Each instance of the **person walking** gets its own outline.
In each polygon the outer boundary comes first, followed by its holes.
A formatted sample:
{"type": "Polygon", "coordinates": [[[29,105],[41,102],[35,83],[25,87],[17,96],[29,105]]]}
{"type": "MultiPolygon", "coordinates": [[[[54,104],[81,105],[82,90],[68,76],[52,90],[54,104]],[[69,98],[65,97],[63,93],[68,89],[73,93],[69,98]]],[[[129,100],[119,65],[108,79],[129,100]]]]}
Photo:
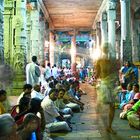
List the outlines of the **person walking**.
{"type": "Polygon", "coordinates": [[[111,57],[110,53],[109,52],[109,44],[107,43],[105,43],[103,47],[102,54],[102,58],[98,60],[97,59],[96,68],[96,75],[98,79],[99,83],[98,82],[97,93],[97,100],[98,106],[97,106],[101,114],[102,119],[105,126],[106,131],[113,134],[116,134],[112,127],[112,123],[114,118],[115,108],[115,102],[113,94],[114,93],[113,89],[115,88],[115,83],[117,76],[117,68],[114,66],[118,66],[116,64],[115,58],[111,57]]]}

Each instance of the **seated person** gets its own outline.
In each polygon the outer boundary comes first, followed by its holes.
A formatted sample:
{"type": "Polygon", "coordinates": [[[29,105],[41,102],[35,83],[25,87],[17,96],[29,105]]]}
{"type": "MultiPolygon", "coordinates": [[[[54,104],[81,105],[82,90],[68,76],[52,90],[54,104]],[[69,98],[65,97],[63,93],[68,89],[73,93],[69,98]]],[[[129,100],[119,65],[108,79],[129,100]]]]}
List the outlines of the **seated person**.
{"type": "MultiPolygon", "coordinates": [[[[19,104],[14,106],[11,111],[11,115],[13,118],[17,115],[27,110],[29,107],[30,98],[26,97],[22,97],[19,102],[19,104]]],[[[23,119],[24,116],[22,117],[18,120],[15,122],[19,125],[22,123],[23,119]]]]}
{"type": "Polygon", "coordinates": [[[32,85],[28,84],[25,84],[23,87],[23,91],[18,98],[17,103],[18,105],[20,100],[23,96],[25,96],[31,98],[31,95],[32,85]]]}
{"type": "Polygon", "coordinates": [[[73,114],[72,110],[71,109],[71,108],[66,107],[64,102],[63,101],[63,97],[65,93],[65,90],[63,89],[59,89],[58,92],[58,97],[56,101],[54,103],[59,112],[61,112],[63,114],[73,114]]]}
{"type": "Polygon", "coordinates": [[[132,110],[131,108],[128,112],[127,110],[127,118],[130,126],[137,128],[135,129],[140,129],[140,99],[138,102],[133,105],[132,110]]]}
{"type": "Polygon", "coordinates": [[[63,131],[61,130],[66,131],[71,131],[71,127],[69,125],[59,113],[56,108],[54,104],[54,101],[57,99],[58,95],[58,90],[54,89],[51,89],[50,93],[49,91],[49,96],[46,96],[43,100],[41,104],[41,105],[43,109],[45,118],[46,126],[47,131],[50,132],[63,131]]]}
{"type": "Polygon", "coordinates": [[[44,96],[43,95],[40,91],[41,91],[41,89],[40,85],[35,85],[33,88],[32,92],[31,93],[31,98],[37,98],[41,100],[43,100],[44,96]]]}
{"type": "Polygon", "coordinates": [[[131,99],[133,95],[132,88],[132,84],[130,82],[127,86],[127,90],[123,91],[124,93],[124,99],[123,97],[120,103],[120,109],[123,109],[124,105],[126,105],[131,99]]]}
{"type": "Polygon", "coordinates": [[[16,134],[16,124],[14,120],[10,114],[6,113],[1,115],[0,116],[0,140],[21,140],[19,136],[16,134]]]}
{"type": "Polygon", "coordinates": [[[134,98],[129,101],[128,104],[127,103],[124,107],[124,111],[126,111],[132,108],[132,107],[138,99],[140,99],[139,85],[140,84],[134,84],[133,86],[134,98]]]}
{"type": "Polygon", "coordinates": [[[39,119],[35,114],[31,113],[28,113],[24,116],[22,125],[18,128],[18,134],[22,139],[23,140],[32,140],[30,139],[34,138],[34,140],[38,140],[36,133],[37,129],[39,126],[39,119]]]}

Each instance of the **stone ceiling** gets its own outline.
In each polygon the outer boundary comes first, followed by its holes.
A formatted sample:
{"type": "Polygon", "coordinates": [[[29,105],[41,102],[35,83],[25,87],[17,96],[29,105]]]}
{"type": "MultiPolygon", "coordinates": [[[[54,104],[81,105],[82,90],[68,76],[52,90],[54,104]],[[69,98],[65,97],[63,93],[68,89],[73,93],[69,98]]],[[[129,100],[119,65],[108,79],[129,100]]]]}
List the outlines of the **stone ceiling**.
{"type": "Polygon", "coordinates": [[[54,28],[57,29],[71,29],[76,28],[90,29],[92,28],[93,22],[98,11],[101,5],[103,0],[41,0],[43,1],[48,12],[50,18],[52,22],[54,28]]]}

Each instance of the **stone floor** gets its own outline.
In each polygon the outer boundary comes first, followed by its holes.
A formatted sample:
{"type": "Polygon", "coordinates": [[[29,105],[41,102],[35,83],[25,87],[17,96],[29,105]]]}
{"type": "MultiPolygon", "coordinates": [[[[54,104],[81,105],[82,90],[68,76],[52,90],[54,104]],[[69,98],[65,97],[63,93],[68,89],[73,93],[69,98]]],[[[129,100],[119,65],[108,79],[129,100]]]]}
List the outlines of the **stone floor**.
{"type": "MultiPolygon", "coordinates": [[[[86,91],[87,95],[83,95],[81,99],[81,101],[85,103],[84,109],[83,112],[77,113],[75,113],[71,121],[72,123],[73,131],[68,133],[52,133],[51,135],[53,139],[54,140],[136,140],[140,139],[140,131],[135,129],[130,128],[128,124],[127,120],[123,120],[119,119],[119,115],[120,111],[119,109],[116,109],[115,118],[114,117],[113,128],[117,131],[117,135],[115,135],[109,134],[105,132],[104,126],[101,120],[99,121],[98,122],[99,114],[97,114],[95,110],[96,104],[96,91],[93,86],[85,83],[81,85],[82,89],[86,91]]],[[[13,106],[15,103],[15,99],[18,97],[9,97],[10,101],[12,104],[13,106]]]]}

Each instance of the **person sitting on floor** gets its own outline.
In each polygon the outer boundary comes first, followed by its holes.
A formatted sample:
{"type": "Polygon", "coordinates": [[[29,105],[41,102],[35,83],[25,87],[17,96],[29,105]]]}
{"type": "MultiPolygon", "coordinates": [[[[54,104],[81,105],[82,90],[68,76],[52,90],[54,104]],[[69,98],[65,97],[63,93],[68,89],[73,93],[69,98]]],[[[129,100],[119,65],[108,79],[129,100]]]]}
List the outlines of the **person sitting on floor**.
{"type": "Polygon", "coordinates": [[[65,93],[65,90],[63,89],[59,89],[58,92],[58,97],[56,101],[54,103],[57,109],[63,114],[68,114],[72,115],[73,113],[71,109],[71,108],[66,107],[64,102],[63,101],[63,97],[65,93]]]}
{"type": "Polygon", "coordinates": [[[41,104],[41,105],[43,109],[45,118],[46,126],[47,131],[50,132],[63,131],[61,130],[66,131],[71,131],[71,129],[68,124],[64,119],[59,113],[56,108],[53,102],[57,99],[58,95],[58,90],[54,89],[51,89],[50,93],[49,91],[49,96],[46,96],[43,100],[41,104]]]}
{"type": "Polygon", "coordinates": [[[18,134],[21,138],[23,140],[38,140],[37,135],[36,137],[36,132],[39,125],[39,120],[37,116],[35,114],[31,113],[28,113],[24,116],[22,125],[18,128],[18,134]]]}
{"type": "Polygon", "coordinates": [[[5,114],[0,115],[0,140],[21,140],[19,136],[17,135],[16,130],[16,124],[14,120],[10,114],[9,113],[5,113],[5,114]]]}
{"type": "Polygon", "coordinates": [[[23,91],[20,95],[17,100],[17,104],[19,104],[20,99],[24,96],[31,98],[32,85],[28,84],[25,84],[23,87],[23,91]]]}
{"type": "Polygon", "coordinates": [[[140,99],[138,102],[133,105],[132,110],[131,108],[128,112],[127,110],[127,118],[130,126],[137,128],[135,129],[140,129],[140,99]]]}
{"type": "Polygon", "coordinates": [[[40,91],[41,91],[41,89],[40,85],[35,85],[33,88],[32,92],[31,93],[31,98],[37,98],[41,100],[43,100],[44,96],[43,95],[40,91]]]}

